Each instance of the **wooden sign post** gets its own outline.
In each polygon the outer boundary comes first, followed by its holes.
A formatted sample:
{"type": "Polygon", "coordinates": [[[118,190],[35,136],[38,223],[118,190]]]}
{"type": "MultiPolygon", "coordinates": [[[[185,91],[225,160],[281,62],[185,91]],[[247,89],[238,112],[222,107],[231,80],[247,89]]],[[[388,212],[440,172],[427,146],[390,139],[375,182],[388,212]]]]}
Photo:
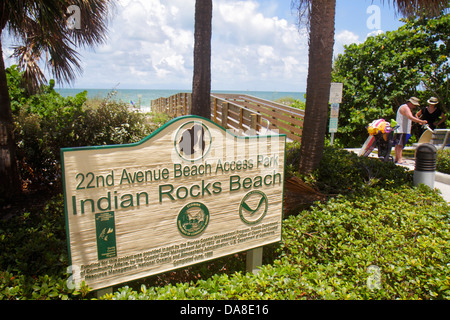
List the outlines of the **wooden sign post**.
{"type": "Polygon", "coordinates": [[[281,240],[285,150],[286,135],[278,135],[243,137],[233,135],[218,125],[206,119],[194,116],[184,116],[171,121],[155,132],[141,141],[134,144],[61,149],[62,157],[66,223],[69,250],[75,285],[84,281],[92,289],[96,290],[239,252],[251,250],[281,240]]]}

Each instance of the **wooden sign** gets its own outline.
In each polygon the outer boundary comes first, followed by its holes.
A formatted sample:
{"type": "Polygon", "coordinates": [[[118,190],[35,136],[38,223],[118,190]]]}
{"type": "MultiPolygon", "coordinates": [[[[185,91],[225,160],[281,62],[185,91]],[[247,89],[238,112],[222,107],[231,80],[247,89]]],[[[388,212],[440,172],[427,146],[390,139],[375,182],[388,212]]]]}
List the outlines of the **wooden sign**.
{"type": "Polygon", "coordinates": [[[333,104],[334,103],[342,103],[343,87],[343,83],[331,83],[330,88],[330,92],[329,103],[333,104]]]}
{"type": "Polygon", "coordinates": [[[242,137],[234,135],[209,120],[194,116],[187,116],[174,119],[146,138],[134,144],[61,149],[65,202],[66,227],[74,282],[78,284],[84,281],[93,289],[99,289],[262,246],[281,240],[285,149],[286,135],[242,137]]]}

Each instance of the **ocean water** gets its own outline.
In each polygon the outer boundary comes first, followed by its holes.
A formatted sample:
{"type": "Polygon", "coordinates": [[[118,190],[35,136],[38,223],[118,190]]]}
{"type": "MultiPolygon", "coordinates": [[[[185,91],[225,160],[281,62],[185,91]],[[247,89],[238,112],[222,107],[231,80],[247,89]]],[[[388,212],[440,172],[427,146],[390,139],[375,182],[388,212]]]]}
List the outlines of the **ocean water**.
{"type": "MultiPolygon", "coordinates": [[[[168,97],[178,93],[191,92],[188,90],[172,90],[140,89],[83,89],[55,88],[55,90],[65,97],[69,96],[73,96],[83,91],[87,90],[87,97],[90,98],[104,99],[113,91],[116,93],[110,98],[115,100],[136,105],[140,105],[143,109],[149,108],[152,100],[162,97],[168,97]]],[[[282,92],[260,91],[214,91],[213,89],[212,93],[234,93],[251,95],[262,99],[274,101],[283,98],[289,97],[298,100],[304,101],[304,92],[282,92]]]]}

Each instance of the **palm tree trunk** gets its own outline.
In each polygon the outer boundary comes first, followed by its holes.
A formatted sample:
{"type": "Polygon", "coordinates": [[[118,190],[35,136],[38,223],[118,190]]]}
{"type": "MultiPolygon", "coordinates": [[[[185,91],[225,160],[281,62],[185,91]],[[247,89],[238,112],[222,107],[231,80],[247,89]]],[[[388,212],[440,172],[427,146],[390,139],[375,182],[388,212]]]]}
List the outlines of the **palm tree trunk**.
{"type": "Polygon", "coordinates": [[[211,87],[211,61],[212,7],[212,0],[196,0],[195,9],[195,32],[194,36],[195,40],[194,47],[194,70],[192,90],[191,114],[201,116],[210,119],[211,115],[210,97],[211,87]]]}
{"type": "Polygon", "coordinates": [[[322,158],[328,117],[328,107],[331,79],[335,24],[335,10],[336,0],[311,0],[309,52],[309,64],[308,71],[304,123],[302,141],[300,149],[300,158],[299,171],[306,174],[311,172],[318,167],[322,158]]]}
{"type": "Polygon", "coordinates": [[[15,152],[14,131],[14,127],[12,115],[5,68],[3,57],[1,38],[1,28],[0,31],[0,198],[11,198],[20,192],[20,181],[15,152]]]}

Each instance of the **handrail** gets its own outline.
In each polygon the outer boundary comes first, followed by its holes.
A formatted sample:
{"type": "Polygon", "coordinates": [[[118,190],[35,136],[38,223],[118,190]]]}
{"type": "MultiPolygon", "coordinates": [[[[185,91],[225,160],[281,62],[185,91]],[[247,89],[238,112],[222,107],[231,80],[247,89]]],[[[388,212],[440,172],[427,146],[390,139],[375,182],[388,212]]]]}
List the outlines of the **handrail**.
{"type": "MultiPolygon", "coordinates": [[[[211,93],[211,120],[221,125],[226,129],[232,130],[240,134],[258,134],[268,130],[277,132],[286,135],[288,139],[296,141],[301,141],[304,115],[304,111],[296,108],[248,95],[236,94],[225,94],[211,93]]],[[[191,106],[191,93],[179,93],[167,98],[162,97],[151,101],[151,106],[153,111],[164,113],[174,117],[190,114],[191,106]]]]}
{"type": "Polygon", "coordinates": [[[270,122],[269,129],[279,131],[277,132],[286,134],[289,139],[301,141],[302,132],[304,115],[305,111],[288,106],[271,101],[266,100],[248,95],[232,94],[229,95],[225,94],[218,95],[225,99],[234,101],[247,108],[259,114],[270,122]]]}

